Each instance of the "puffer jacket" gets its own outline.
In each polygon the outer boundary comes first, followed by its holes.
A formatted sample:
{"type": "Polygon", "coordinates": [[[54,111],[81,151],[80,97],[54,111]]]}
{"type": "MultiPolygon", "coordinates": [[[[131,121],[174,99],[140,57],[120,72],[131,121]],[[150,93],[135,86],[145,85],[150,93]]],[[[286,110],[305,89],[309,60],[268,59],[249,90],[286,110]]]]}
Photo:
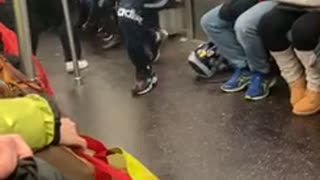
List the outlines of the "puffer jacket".
{"type": "Polygon", "coordinates": [[[19,134],[32,149],[33,151],[37,151],[42,149],[47,146],[53,144],[57,145],[60,140],[60,114],[59,110],[55,104],[51,101],[39,95],[32,94],[24,97],[5,99],[0,99],[0,135],[11,134],[19,134]]]}

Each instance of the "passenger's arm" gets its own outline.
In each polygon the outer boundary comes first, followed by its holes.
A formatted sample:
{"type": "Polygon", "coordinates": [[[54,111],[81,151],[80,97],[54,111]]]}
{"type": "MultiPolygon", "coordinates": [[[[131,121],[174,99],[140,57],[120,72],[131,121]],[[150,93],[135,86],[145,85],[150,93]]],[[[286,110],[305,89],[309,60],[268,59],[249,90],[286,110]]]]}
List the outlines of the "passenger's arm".
{"type": "Polygon", "coordinates": [[[20,134],[27,143],[32,149],[36,151],[43,148],[48,145],[52,144],[54,142],[59,142],[60,128],[60,118],[55,116],[52,109],[50,105],[46,99],[38,95],[32,94],[24,97],[5,99],[0,99],[0,135],[9,134],[20,134]]]}
{"type": "Polygon", "coordinates": [[[76,124],[69,119],[61,117],[59,109],[52,100],[48,100],[38,95],[33,94],[24,97],[8,99],[0,99],[0,134],[9,134],[11,133],[20,134],[30,147],[35,151],[40,150],[49,145],[63,145],[70,146],[85,147],[86,145],[85,141],[80,137],[76,129],[76,124]]]}
{"type": "Polygon", "coordinates": [[[21,137],[17,135],[2,135],[4,136],[0,136],[0,160],[1,158],[0,165],[0,180],[5,179],[9,177],[15,171],[19,161],[33,156],[33,154],[31,150],[21,137]]]}

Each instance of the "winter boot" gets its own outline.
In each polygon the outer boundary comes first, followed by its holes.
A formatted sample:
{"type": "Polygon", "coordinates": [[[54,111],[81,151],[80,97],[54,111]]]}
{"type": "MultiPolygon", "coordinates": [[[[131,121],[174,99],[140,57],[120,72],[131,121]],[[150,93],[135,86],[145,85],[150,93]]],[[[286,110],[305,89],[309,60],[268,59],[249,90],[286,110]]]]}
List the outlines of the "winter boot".
{"type": "Polygon", "coordinates": [[[317,62],[317,57],[314,51],[301,51],[295,50],[298,57],[303,65],[305,69],[306,78],[307,82],[307,89],[305,94],[303,98],[298,102],[294,105],[293,113],[297,115],[309,115],[317,113],[320,109],[320,63],[317,62]]]}
{"type": "Polygon", "coordinates": [[[303,68],[291,47],[290,48],[284,51],[278,52],[271,52],[271,53],[275,60],[281,72],[282,77],[285,79],[289,86],[290,90],[290,101],[293,107],[299,100],[301,100],[304,96],[304,95],[306,87],[305,79],[303,71],[303,68]]]}

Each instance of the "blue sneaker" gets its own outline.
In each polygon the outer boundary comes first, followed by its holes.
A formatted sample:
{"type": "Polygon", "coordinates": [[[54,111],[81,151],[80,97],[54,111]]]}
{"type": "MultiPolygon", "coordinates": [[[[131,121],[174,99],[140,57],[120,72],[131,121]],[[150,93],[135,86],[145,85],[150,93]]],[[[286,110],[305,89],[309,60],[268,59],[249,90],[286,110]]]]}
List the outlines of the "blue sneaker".
{"type": "Polygon", "coordinates": [[[253,72],[252,75],[249,87],[245,95],[245,99],[250,100],[255,100],[253,101],[260,100],[265,98],[269,95],[270,91],[270,88],[275,85],[276,81],[276,79],[273,75],[273,77],[267,77],[267,75],[257,72],[253,72]]]}
{"type": "Polygon", "coordinates": [[[231,77],[226,83],[221,86],[221,90],[225,92],[232,93],[232,92],[236,92],[240,91],[244,89],[248,86],[250,79],[250,72],[245,68],[241,69],[239,68],[235,70],[235,71],[231,77]]]}

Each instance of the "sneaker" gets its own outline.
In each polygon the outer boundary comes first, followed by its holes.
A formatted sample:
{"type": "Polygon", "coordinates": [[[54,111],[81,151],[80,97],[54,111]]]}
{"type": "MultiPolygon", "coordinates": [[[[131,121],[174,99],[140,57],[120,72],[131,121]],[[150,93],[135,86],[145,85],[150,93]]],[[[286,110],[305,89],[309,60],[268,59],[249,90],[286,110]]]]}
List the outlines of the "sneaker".
{"type": "Polygon", "coordinates": [[[232,92],[236,92],[240,91],[244,89],[248,86],[250,79],[250,72],[245,68],[241,68],[243,69],[237,68],[231,77],[226,83],[221,86],[221,90],[225,92],[232,93],[232,92]]]}
{"type": "Polygon", "coordinates": [[[136,81],[134,86],[132,90],[132,95],[134,96],[138,96],[143,95],[148,93],[154,89],[154,87],[156,87],[158,79],[155,73],[151,71],[147,70],[148,71],[141,71],[137,73],[136,81]]]}
{"type": "Polygon", "coordinates": [[[104,42],[108,42],[114,38],[114,35],[112,34],[104,34],[106,35],[102,36],[101,37],[104,42]]]}
{"type": "Polygon", "coordinates": [[[276,79],[274,76],[270,77],[267,77],[267,75],[257,72],[254,72],[252,75],[248,89],[245,95],[245,99],[250,100],[255,100],[253,101],[260,100],[265,98],[269,95],[270,91],[270,88],[275,85],[276,81],[276,79]]]}
{"type": "MultiPolygon", "coordinates": [[[[70,62],[66,62],[65,65],[66,71],[69,73],[73,73],[74,71],[74,65],[72,61],[70,62]]],[[[79,69],[81,70],[86,69],[89,65],[87,60],[80,60],[78,61],[79,69]]]]}
{"type": "Polygon", "coordinates": [[[117,46],[121,43],[120,36],[118,35],[112,35],[112,37],[107,39],[104,38],[103,40],[105,44],[104,44],[102,48],[105,50],[110,49],[117,46]]]}
{"type": "Polygon", "coordinates": [[[155,32],[156,37],[155,44],[151,47],[152,61],[154,63],[158,61],[159,61],[161,53],[160,52],[160,48],[162,43],[168,38],[169,34],[166,30],[162,29],[159,29],[161,30],[155,32]]]}

